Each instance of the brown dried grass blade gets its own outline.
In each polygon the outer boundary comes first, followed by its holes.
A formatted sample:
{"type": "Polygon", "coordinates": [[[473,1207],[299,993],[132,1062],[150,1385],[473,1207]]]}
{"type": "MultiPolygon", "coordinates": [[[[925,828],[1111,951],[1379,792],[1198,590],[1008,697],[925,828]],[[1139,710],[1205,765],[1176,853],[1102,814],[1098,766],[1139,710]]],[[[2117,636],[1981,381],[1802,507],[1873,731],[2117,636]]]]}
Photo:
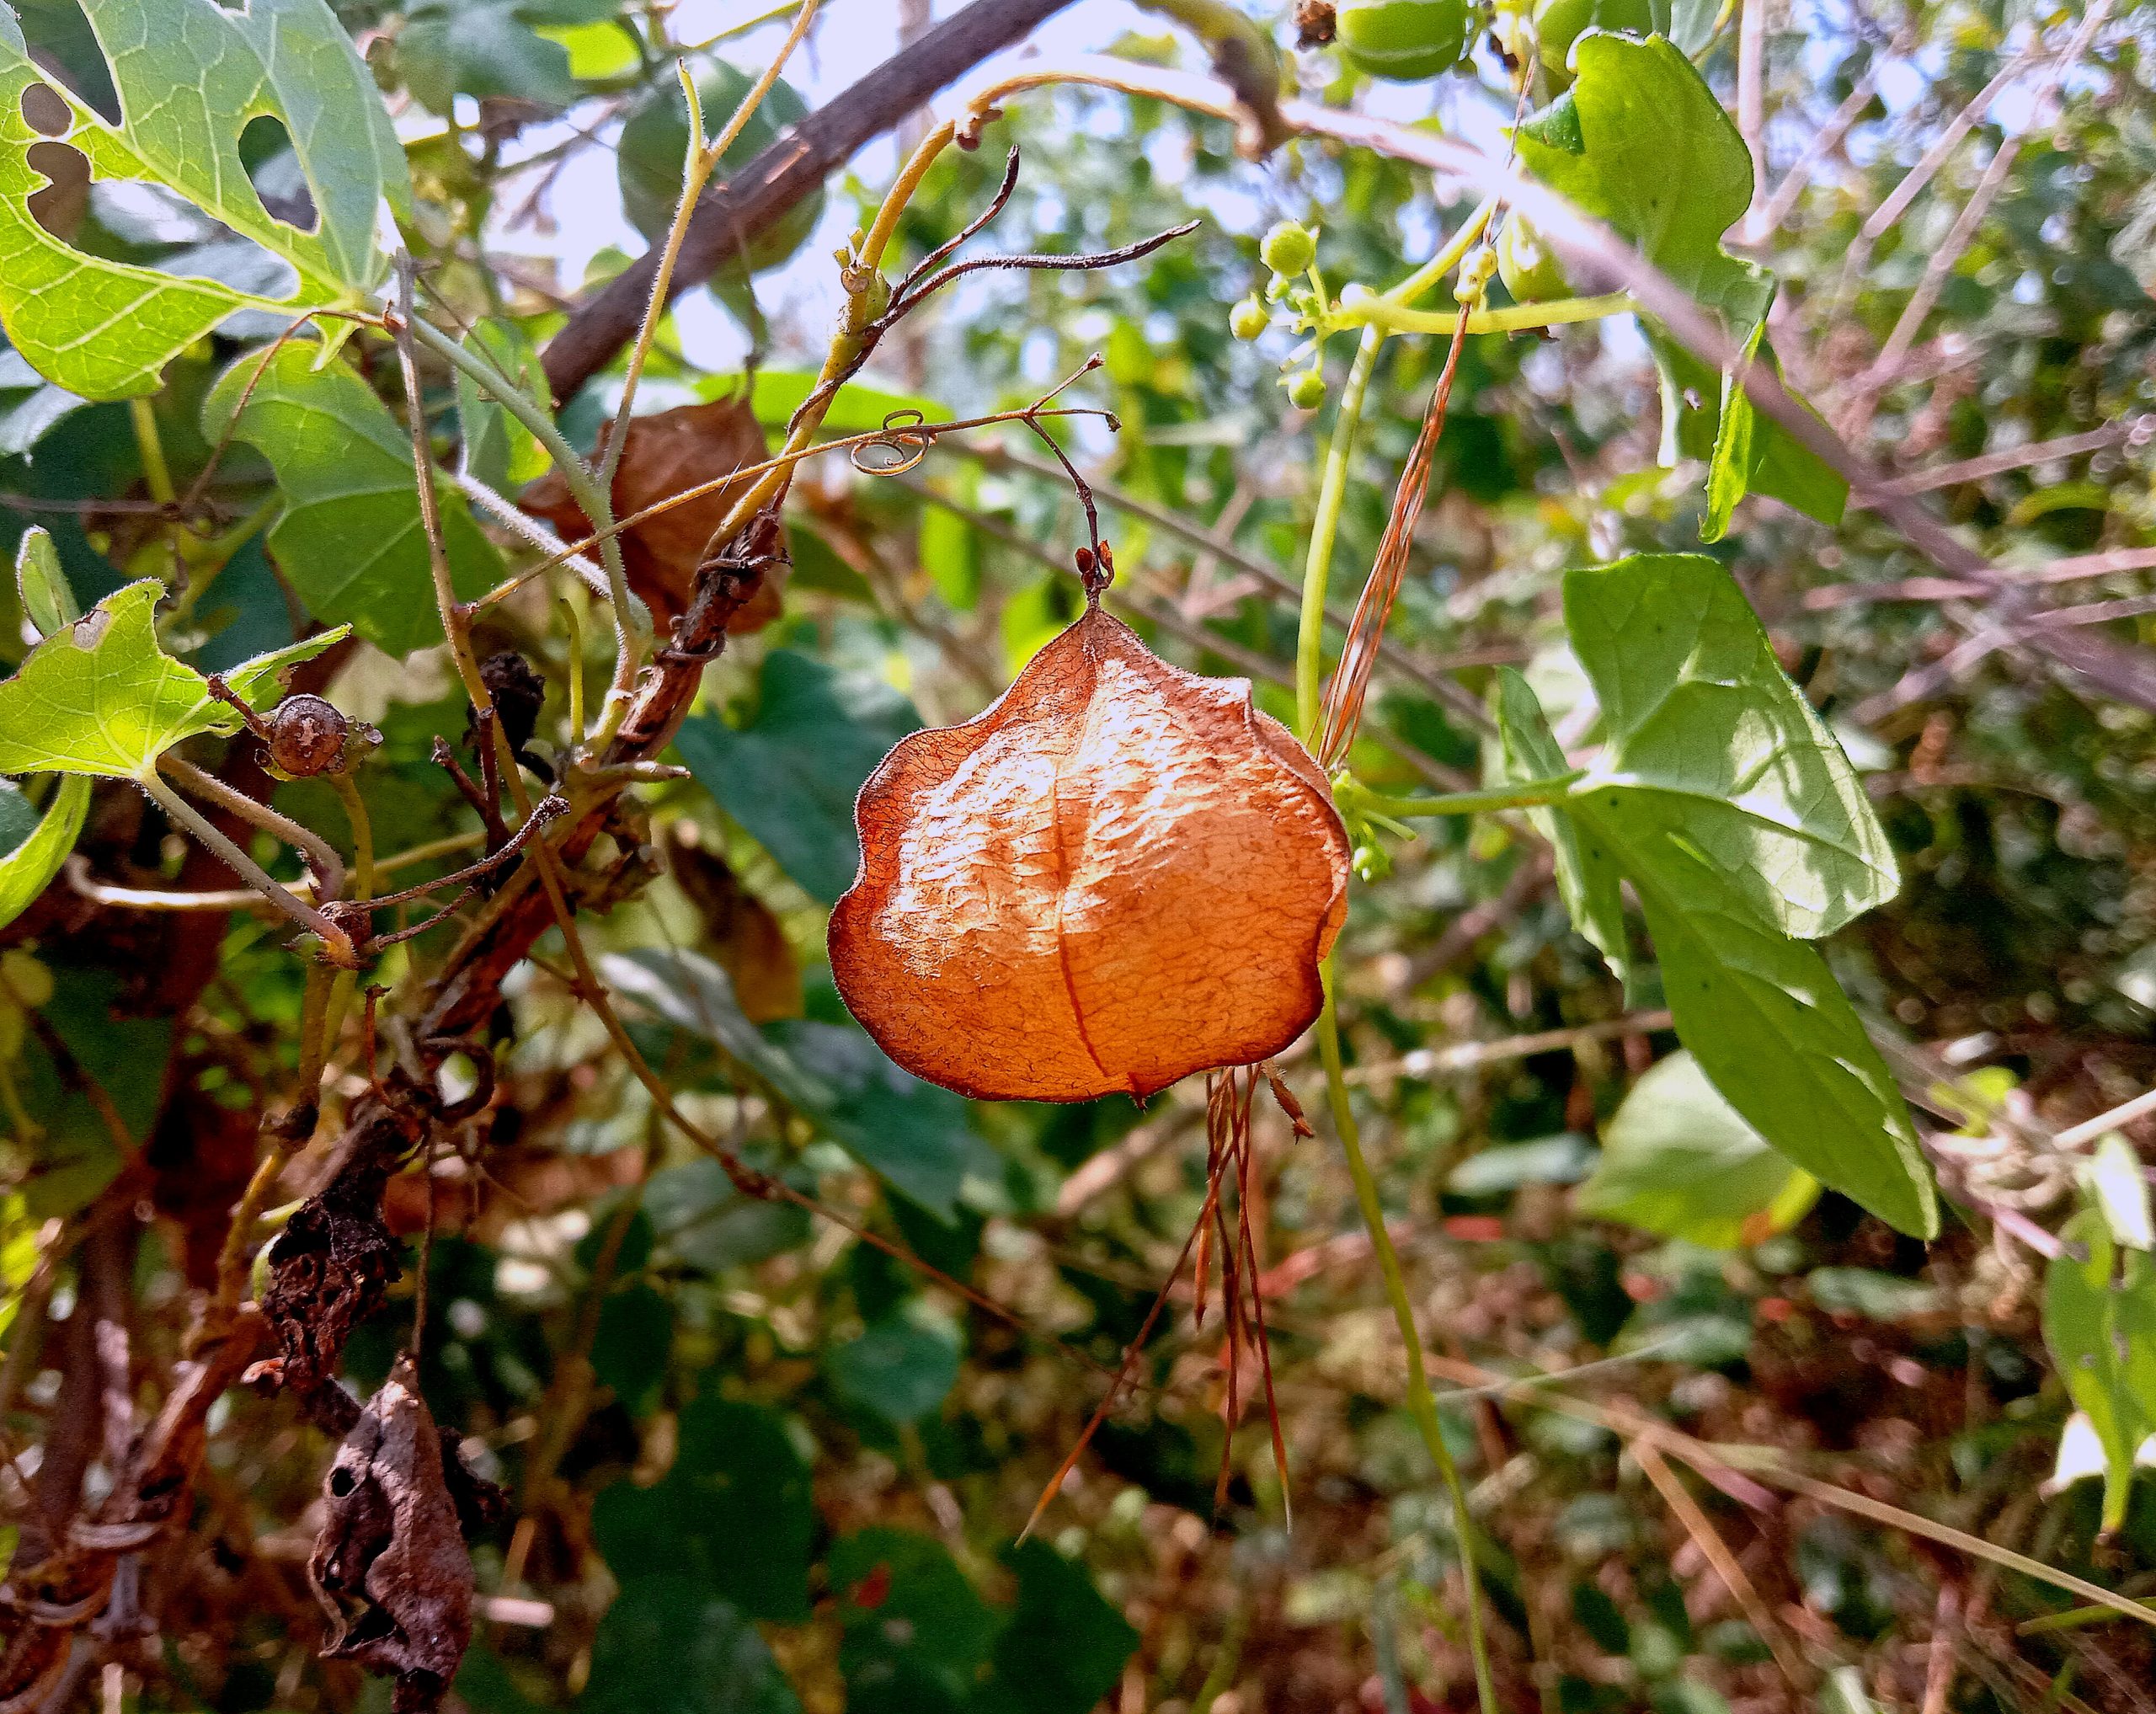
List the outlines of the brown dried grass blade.
{"type": "Polygon", "coordinates": [[[1434,452],[1443,429],[1469,319],[1464,312],[1459,318],[1443,370],[1430,399],[1415,445],[1398,483],[1390,515],[1373,566],[1350,622],[1348,637],[1326,697],[1317,755],[1321,766],[1329,772],[1345,756],[1358,729],[1369,679],[1386,623],[1402,579],[1425,499],[1434,452]]]}

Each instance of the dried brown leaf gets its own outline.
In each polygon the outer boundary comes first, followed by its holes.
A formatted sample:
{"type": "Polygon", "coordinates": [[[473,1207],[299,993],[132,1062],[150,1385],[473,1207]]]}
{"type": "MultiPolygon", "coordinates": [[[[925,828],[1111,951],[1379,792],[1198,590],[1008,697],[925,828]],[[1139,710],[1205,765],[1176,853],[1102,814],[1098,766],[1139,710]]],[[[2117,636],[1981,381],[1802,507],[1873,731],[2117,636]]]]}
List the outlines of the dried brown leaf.
{"type": "Polygon", "coordinates": [[[1141,1099],[1196,1071],[1257,1061],[1282,1050],[1315,1020],[1322,1001],[1319,969],[1344,916],[1348,846],[1321,773],[1283,726],[1253,708],[1248,681],[1204,680],[1159,660],[1127,627],[1094,607],[1041,651],[995,706],[964,725],[913,734],[896,746],[862,788],[857,805],[862,868],[830,920],[833,976],[849,1007],[894,1060],[918,1075],[977,1098],[1078,1101],[1121,1090],[1141,1099]]]}
{"type": "Polygon", "coordinates": [[[723,857],[698,841],[694,824],[676,821],[668,831],[665,841],[669,872],[697,911],[704,928],[704,948],[729,975],[742,1013],[754,1023],[801,1015],[803,1005],[802,976],[798,958],[776,914],[744,886],[723,857]]]}
{"type": "Polygon", "coordinates": [[[471,1560],[446,1475],[442,1447],[430,1412],[419,1393],[415,1366],[407,1356],[362,1411],[323,1478],[326,1515],[308,1563],[310,1579],[336,1631],[324,1653],[396,1675],[396,1714],[438,1707],[470,1641],[474,1582],[471,1560]]]}
{"type": "MultiPolygon", "coordinates": [[[[765,436],[744,398],[679,407],[631,420],[610,498],[620,518],[769,457],[765,436]]],[[[630,528],[621,537],[627,581],[662,624],[680,614],[688,605],[695,573],[712,536],[749,483],[734,481],[630,528]]],[[[589,534],[591,527],[558,472],[551,472],[524,491],[519,504],[572,542],[589,534]]],[[[728,634],[751,633],[776,618],[782,606],[782,585],[769,575],[755,596],[728,622],[728,634]]]]}

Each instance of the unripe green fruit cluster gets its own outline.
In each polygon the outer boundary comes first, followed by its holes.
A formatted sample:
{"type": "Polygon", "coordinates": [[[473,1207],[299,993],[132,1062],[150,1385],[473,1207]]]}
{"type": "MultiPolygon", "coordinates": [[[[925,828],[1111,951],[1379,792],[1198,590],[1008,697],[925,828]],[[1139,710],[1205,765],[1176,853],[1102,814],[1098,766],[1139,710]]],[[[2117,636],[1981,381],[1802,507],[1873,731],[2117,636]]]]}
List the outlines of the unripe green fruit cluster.
{"type": "Polygon", "coordinates": [[[1336,11],[1337,40],[1349,63],[1369,75],[1395,81],[1418,81],[1442,75],[1464,61],[1485,21],[1486,8],[1474,0],[1342,0],[1336,11]]]}

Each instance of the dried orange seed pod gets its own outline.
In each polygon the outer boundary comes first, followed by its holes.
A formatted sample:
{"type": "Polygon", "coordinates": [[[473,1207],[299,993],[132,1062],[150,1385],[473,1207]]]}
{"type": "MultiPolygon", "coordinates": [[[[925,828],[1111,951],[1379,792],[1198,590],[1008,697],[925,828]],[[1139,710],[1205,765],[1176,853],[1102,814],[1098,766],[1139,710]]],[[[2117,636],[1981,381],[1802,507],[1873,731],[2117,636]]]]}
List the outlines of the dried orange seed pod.
{"type": "Polygon", "coordinates": [[[917,1075],[977,1098],[1078,1101],[1120,1091],[1143,1098],[1194,1071],[1261,1060],[1288,1046],[1315,1017],[1322,1002],[1318,969],[1344,916],[1348,845],[1320,770],[1282,725],[1252,707],[1248,681],[1201,679],[1158,659],[1127,627],[1094,607],[1041,651],[997,702],[969,723],[909,735],[878,766],[857,799],[862,869],[830,922],[831,969],[846,1003],[894,1060],[917,1075]]]}

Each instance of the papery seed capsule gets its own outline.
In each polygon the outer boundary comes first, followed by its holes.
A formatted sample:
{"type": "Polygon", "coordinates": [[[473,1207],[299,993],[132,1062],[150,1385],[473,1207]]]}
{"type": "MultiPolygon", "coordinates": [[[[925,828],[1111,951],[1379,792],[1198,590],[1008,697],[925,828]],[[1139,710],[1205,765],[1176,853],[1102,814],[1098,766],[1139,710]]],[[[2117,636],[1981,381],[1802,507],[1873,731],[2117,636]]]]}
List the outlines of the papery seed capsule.
{"type": "Polygon", "coordinates": [[[903,739],[863,786],[857,805],[862,869],[830,922],[830,967],[845,1002],[894,1060],[917,1075],[978,1098],[1080,1101],[1119,1091],[1142,1098],[1197,1071],[1258,1061],[1286,1048],[1315,1018],[1322,1000],[1318,969],[1344,917],[1348,845],[1321,772],[1285,729],[1253,707],[1248,681],[1205,680],[1159,660],[1128,627],[1094,606],[1036,656],[1001,700],[972,722],[903,739]]]}

